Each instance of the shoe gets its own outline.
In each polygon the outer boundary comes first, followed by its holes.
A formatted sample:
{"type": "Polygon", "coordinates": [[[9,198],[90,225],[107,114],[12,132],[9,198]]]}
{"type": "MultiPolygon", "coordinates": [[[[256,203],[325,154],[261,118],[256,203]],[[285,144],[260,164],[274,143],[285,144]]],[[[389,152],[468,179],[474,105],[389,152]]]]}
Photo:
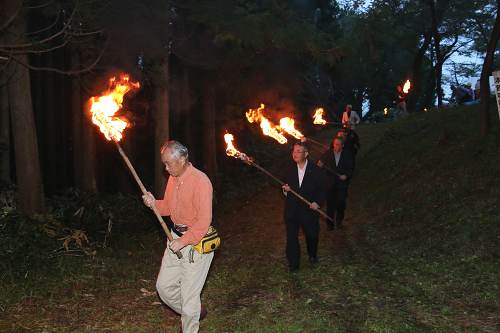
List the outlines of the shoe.
{"type": "Polygon", "coordinates": [[[289,273],[297,273],[299,269],[299,267],[289,267],[285,270],[289,273]]]}
{"type": "Polygon", "coordinates": [[[208,312],[206,308],[202,306],[201,308],[200,319],[200,320],[204,319],[207,315],[208,312]]]}
{"type": "MultiPolygon", "coordinates": [[[[204,319],[207,315],[208,312],[206,308],[202,306],[201,305],[200,317],[199,321],[200,320],[204,319]]],[[[184,332],[183,331],[181,326],[180,331],[180,333],[184,332]]]]}
{"type": "Polygon", "coordinates": [[[342,222],[337,222],[337,228],[341,229],[343,227],[342,222]]]}
{"type": "Polygon", "coordinates": [[[333,231],[334,229],[334,223],[329,221],[328,219],[327,221],[327,228],[329,231],[333,231]]]}
{"type": "Polygon", "coordinates": [[[314,264],[318,263],[318,258],[316,257],[310,257],[309,260],[310,264],[314,264]]]}

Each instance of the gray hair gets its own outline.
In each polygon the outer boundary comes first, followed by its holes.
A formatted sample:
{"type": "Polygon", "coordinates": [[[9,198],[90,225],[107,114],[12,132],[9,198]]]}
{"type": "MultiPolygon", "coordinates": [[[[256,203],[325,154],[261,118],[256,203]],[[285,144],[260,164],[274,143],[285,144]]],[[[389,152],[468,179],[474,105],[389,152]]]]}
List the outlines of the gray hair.
{"type": "Polygon", "coordinates": [[[170,141],[166,142],[161,149],[161,154],[168,147],[171,151],[171,155],[173,159],[177,162],[178,162],[180,157],[185,157],[187,163],[189,159],[188,149],[183,145],[180,142],[173,140],[170,141]]]}
{"type": "Polygon", "coordinates": [[[352,110],[352,106],[353,105],[349,104],[346,106],[350,109],[348,110],[352,110]]]}
{"type": "Polygon", "coordinates": [[[300,142],[296,142],[294,146],[298,146],[302,147],[305,152],[308,152],[309,151],[309,147],[307,143],[305,142],[304,142],[298,141],[300,142]]]}

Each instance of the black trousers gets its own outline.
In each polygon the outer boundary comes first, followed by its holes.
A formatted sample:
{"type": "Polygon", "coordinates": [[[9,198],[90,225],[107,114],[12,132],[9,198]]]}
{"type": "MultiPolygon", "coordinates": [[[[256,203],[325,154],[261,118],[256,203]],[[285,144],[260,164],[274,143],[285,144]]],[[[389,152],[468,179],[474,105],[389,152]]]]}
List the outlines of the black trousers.
{"type": "Polygon", "coordinates": [[[307,252],[309,257],[317,257],[317,253],[320,227],[319,222],[319,215],[313,218],[305,219],[300,212],[290,219],[285,221],[287,234],[286,255],[290,267],[299,267],[300,263],[301,251],[298,235],[301,226],[305,236],[306,240],[307,252]]]}
{"type": "Polygon", "coordinates": [[[344,218],[344,214],[346,207],[347,189],[338,189],[335,185],[331,187],[333,188],[328,189],[326,194],[327,210],[327,215],[333,219],[335,219],[338,223],[342,222],[344,218]],[[335,218],[335,213],[337,214],[335,218]]]}

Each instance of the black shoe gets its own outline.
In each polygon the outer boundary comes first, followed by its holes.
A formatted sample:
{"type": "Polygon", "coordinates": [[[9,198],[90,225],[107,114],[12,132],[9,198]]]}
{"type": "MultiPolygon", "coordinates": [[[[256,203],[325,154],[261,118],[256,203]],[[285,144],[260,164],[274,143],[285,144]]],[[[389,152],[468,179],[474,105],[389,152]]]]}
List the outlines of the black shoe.
{"type": "Polygon", "coordinates": [[[297,273],[299,269],[299,267],[289,267],[285,270],[289,273],[297,273]]]}
{"type": "Polygon", "coordinates": [[[337,222],[337,228],[339,228],[339,229],[343,227],[342,222],[337,222]]]}
{"type": "Polygon", "coordinates": [[[208,312],[206,308],[202,306],[201,309],[200,317],[199,320],[200,320],[204,319],[207,315],[207,311],[208,312]]]}
{"type": "Polygon", "coordinates": [[[318,258],[316,257],[310,257],[309,260],[310,264],[314,264],[318,263],[318,258]]]}
{"type": "Polygon", "coordinates": [[[334,229],[334,223],[327,220],[327,228],[329,231],[333,231],[334,229]]]}

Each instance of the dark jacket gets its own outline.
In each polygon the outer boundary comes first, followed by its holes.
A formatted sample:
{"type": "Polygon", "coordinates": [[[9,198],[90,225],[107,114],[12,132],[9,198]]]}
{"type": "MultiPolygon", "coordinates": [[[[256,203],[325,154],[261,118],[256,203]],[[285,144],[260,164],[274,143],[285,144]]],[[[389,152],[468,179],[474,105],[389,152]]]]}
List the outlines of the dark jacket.
{"type": "Polygon", "coordinates": [[[340,189],[348,189],[349,179],[352,175],[353,169],[353,157],[351,153],[345,149],[342,149],[341,154],[338,165],[336,165],[334,149],[328,149],[324,154],[322,162],[328,168],[333,170],[341,175],[346,175],[346,180],[339,179],[339,177],[329,170],[325,168],[326,172],[325,174],[326,188],[329,189],[335,185],[340,189]]]}
{"type": "MultiPolygon", "coordinates": [[[[286,164],[284,171],[281,178],[282,182],[289,185],[291,189],[300,195],[305,199],[311,203],[315,202],[320,206],[326,198],[326,189],[323,174],[321,168],[309,161],[308,162],[302,184],[300,188],[299,187],[297,163],[292,161],[286,164]]],[[[320,217],[317,211],[310,209],[308,205],[294,194],[288,191],[285,203],[284,212],[284,219],[287,220],[293,217],[293,216],[299,209],[302,216],[307,219],[316,217],[320,217]]]]}
{"type": "Polygon", "coordinates": [[[354,158],[357,153],[360,146],[359,137],[355,131],[351,129],[347,132],[346,133],[346,138],[344,148],[348,150],[353,156],[354,158]]]}

